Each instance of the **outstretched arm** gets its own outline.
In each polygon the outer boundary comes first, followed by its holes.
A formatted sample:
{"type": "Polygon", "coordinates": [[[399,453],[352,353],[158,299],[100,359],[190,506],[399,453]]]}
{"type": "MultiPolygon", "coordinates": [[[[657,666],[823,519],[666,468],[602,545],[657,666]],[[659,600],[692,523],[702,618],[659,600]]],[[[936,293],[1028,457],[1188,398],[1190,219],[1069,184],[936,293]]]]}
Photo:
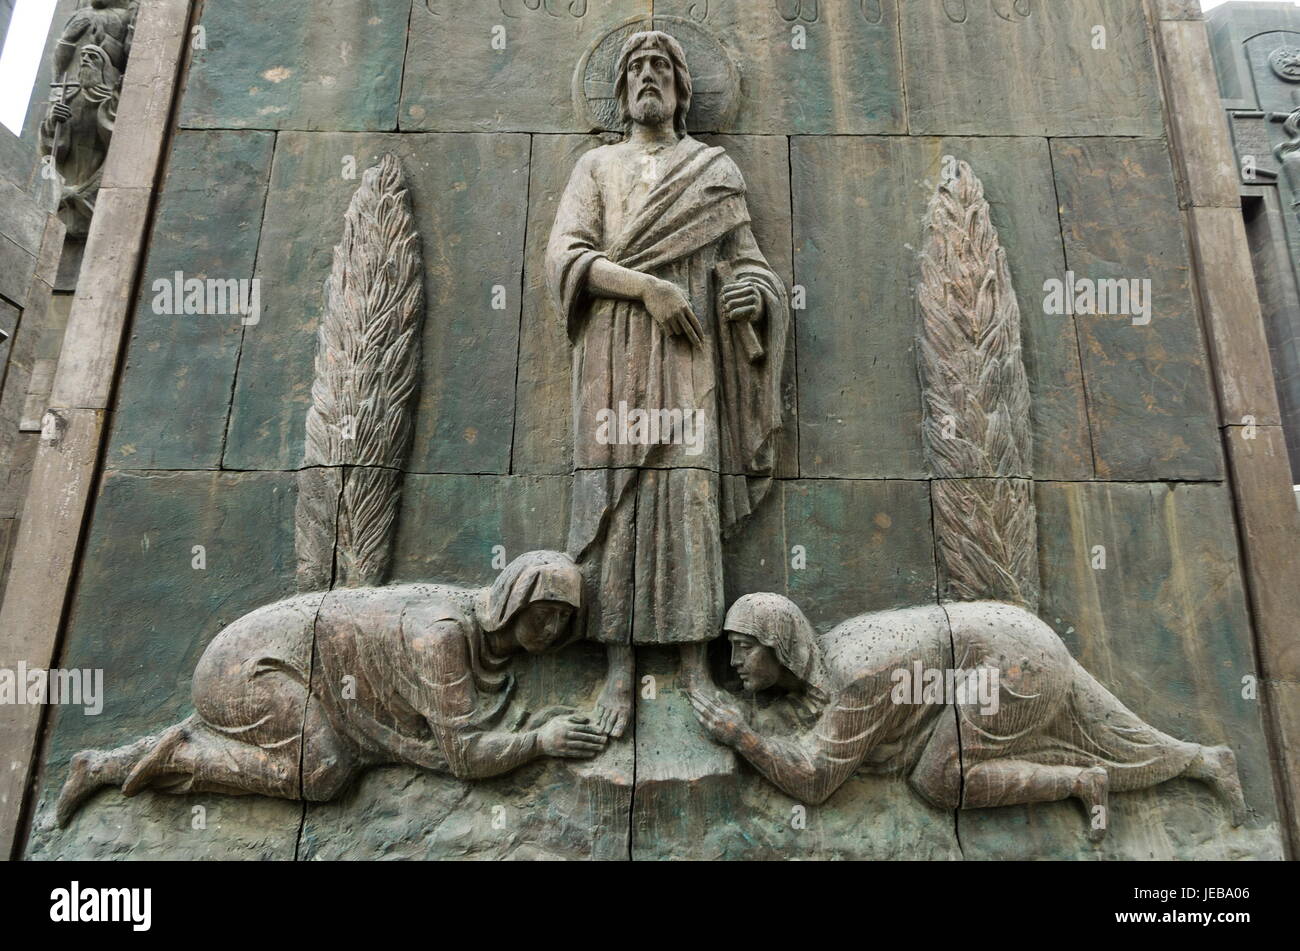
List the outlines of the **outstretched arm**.
{"type": "Polygon", "coordinates": [[[702,724],[717,741],[734,748],[770,781],[793,798],[810,805],[822,804],[846,781],[864,760],[872,747],[872,731],[861,729],[861,712],[837,706],[827,709],[810,732],[789,738],[763,736],[747,724],[739,709],[727,699],[691,693],[691,701],[702,724]]]}
{"type": "Polygon", "coordinates": [[[447,621],[428,637],[420,639],[413,654],[428,659],[429,667],[418,672],[424,700],[420,710],[430,727],[453,775],[461,779],[480,779],[504,774],[539,756],[546,755],[573,758],[593,756],[604,747],[605,737],[583,717],[565,715],[554,718],[539,729],[516,732],[485,730],[473,722],[477,704],[468,645],[458,625],[447,621]]]}
{"type": "Polygon", "coordinates": [[[483,778],[507,773],[539,755],[537,732],[484,731],[475,726],[473,719],[477,704],[468,646],[459,627],[447,624],[426,640],[415,656],[423,654],[431,661],[430,670],[418,672],[429,707],[420,710],[430,727],[453,775],[462,779],[483,778]]]}
{"type": "Polygon", "coordinates": [[[539,756],[580,759],[593,757],[604,749],[606,738],[585,716],[562,714],[551,719],[538,729],[514,733],[503,731],[462,731],[450,741],[460,752],[460,761],[453,774],[462,779],[475,779],[501,775],[539,756]]]}

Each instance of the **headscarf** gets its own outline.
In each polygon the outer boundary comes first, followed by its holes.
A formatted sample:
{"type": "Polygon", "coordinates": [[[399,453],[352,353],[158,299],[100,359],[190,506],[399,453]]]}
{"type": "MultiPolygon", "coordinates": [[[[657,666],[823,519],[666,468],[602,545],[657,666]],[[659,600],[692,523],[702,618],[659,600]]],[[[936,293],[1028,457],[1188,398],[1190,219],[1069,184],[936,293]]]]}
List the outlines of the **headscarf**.
{"type": "Polygon", "coordinates": [[[818,706],[827,700],[827,679],[822,662],[821,651],[813,627],[801,610],[788,598],[773,593],[759,593],[744,596],[735,602],[726,616],[723,630],[749,636],[773,651],[781,665],[807,686],[811,698],[818,706]]]}
{"type": "Polygon", "coordinates": [[[481,602],[480,621],[484,632],[494,632],[506,626],[516,615],[530,604],[539,601],[551,601],[569,605],[576,611],[581,608],[582,598],[581,575],[574,561],[565,554],[549,551],[535,551],[519,556],[504,569],[490,588],[486,590],[481,602]]]}

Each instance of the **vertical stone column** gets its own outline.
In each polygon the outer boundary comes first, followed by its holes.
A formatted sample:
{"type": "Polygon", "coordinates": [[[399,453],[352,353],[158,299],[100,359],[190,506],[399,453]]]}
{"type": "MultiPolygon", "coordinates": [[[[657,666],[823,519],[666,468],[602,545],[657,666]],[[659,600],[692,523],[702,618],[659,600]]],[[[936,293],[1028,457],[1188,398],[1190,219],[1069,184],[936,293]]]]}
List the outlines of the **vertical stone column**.
{"type": "Polygon", "coordinates": [[[38,201],[8,182],[0,181],[0,242],[5,246],[0,254],[0,332],[11,337],[0,341],[0,354],[8,347],[7,359],[0,359],[0,562],[0,595],[2,599],[38,439],[43,404],[29,427],[31,392],[38,384],[42,368],[41,345],[56,320],[57,302],[53,289],[66,230],[56,214],[45,212],[38,201]]]}
{"type": "Polygon", "coordinates": [[[1147,0],[1164,91],[1169,136],[1194,263],[1197,292],[1211,358],[1219,408],[1219,425],[1225,447],[1254,625],[1263,701],[1292,858],[1300,853],[1300,637],[1297,633],[1296,591],[1300,591],[1300,513],[1295,502],[1268,344],[1241,212],[1235,161],[1221,104],[1208,36],[1197,0],[1147,0]]]}
{"type": "MultiPolygon", "coordinates": [[[[112,144],[106,160],[96,214],[91,225],[78,291],[75,296],[24,507],[11,576],[0,612],[0,668],[47,668],[56,663],[59,634],[74,576],[75,562],[99,468],[100,450],[148,231],[148,223],[171,125],[179,69],[190,27],[191,0],[153,0],[141,7],[131,60],[125,79],[112,144]]],[[[43,706],[22,704],[0,706],[0,856],[10,856],[19,838],[25,793],[34,764],[43,706]]]]}

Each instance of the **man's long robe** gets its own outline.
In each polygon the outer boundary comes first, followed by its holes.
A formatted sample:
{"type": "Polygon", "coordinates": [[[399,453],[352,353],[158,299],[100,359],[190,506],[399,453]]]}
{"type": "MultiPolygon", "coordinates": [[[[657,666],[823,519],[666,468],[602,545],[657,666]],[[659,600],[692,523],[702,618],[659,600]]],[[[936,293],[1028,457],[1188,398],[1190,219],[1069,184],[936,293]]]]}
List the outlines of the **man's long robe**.
{"type": "Polygon", "coordinates": [[[759,250],[751,232],[743,177],[724,151],[685,137],[655,161],[627,143],[595,149],[580,158],[560,203],[547,254],[547,278],[573,347],[574,491],[568,550],[583,568],[587,600],[586,635],[604,643],[668,644],[704,642],[719,634],[723,611],[722,538],[750,514],[769,489],[782,416],[780,387],[790,316],[784,287],[759,250]],[[702,348],[661,328],[641,302],[593,296],[587,288],[592,263],[601,259],[675,283],[685,294],[704,329],[702,348]],[[679,410],[704,422],[696,443],[622,444],[617,426],[602,428],[602,410],[618,416],[623,408],[654,413],[679,410]],[[742,325],[725,319],[719,300],[723,276],[753,282],[764,296],[764,317],[753,325],[765,352],[752,362],[741,339],[742,325]]]}

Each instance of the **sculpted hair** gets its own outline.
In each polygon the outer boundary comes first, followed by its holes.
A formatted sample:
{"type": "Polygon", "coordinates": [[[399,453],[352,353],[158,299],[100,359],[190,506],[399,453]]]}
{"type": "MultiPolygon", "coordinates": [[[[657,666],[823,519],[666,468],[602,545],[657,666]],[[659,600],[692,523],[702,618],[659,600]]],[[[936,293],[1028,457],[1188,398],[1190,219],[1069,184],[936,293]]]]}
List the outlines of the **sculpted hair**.
{"type": "Polygon", "coordinates": [[[632,56],[641,49],[653,48],[665,53],[673,63],[678,101],[674,119],[674,127],[679,136],[684,137],[687,133],[686,118],[691,105],[693,86],[683,49],[678,41],[670,35],[661,31],[646,31],[633,34],[625,42],[620,53],[616,68],[615,98],[617,102],[619,117],[625,128],[630,127],[632,121],[628,101],[627,67],[632,56]]]}

